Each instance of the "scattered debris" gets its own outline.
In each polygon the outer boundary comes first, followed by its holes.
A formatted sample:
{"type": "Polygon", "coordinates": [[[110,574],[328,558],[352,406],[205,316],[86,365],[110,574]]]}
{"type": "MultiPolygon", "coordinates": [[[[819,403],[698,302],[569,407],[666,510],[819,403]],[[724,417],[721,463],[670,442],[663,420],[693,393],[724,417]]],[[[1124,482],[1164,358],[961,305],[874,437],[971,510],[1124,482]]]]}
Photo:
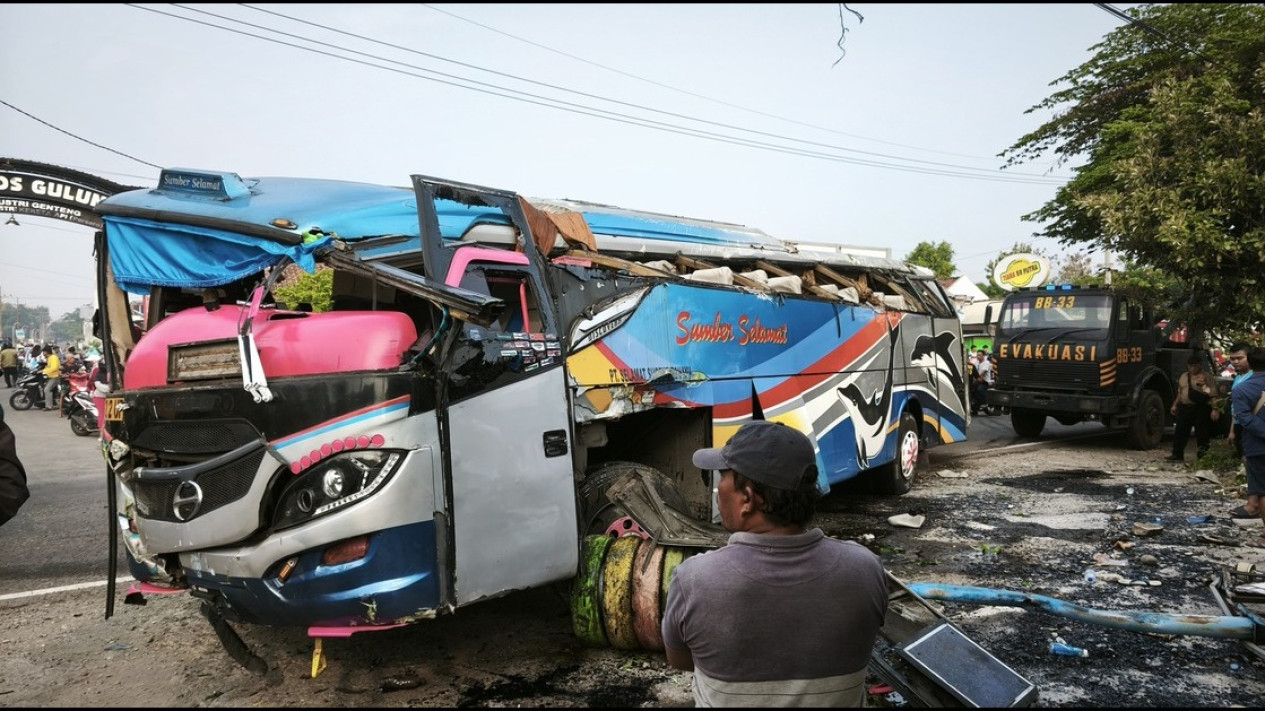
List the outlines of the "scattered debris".
{"type": "Polygon", "coordinates": [[[1101,566],[1105,566],[1124,567],[1129,565],[1128,561],[1124,559],[1116,558],[1104,553],[1095,553],[1092,558],[1094,563],[1101,566]]]}
{"type": "Polygon", "coordinates": [[[381,682],[380,691],[385,692],[391,692],[416,688],[422,685],[422,679],[415,677],[388,677],[381,682]]]}
{"type": "Polygon", "coordinates": [[[936,472],[937,476],[944,478],[966,478],[970,475],[964,472],[960,472],[953,470],[941,470],[936,472]]]}
{"type": "Polygon", "coordinates": [[[1164,531],[1164,526],[1158,523],[1146,522],[1135,522],[1132,527],[1133,535],[1143,537],[1157,535],[1164,531]]]}
{"type": "Polygon", "coordinates": [[[925,515],[897,514],[888,518],[888,523],[894,526],[917,529],[922,527],[925,522],[925,515]]]}

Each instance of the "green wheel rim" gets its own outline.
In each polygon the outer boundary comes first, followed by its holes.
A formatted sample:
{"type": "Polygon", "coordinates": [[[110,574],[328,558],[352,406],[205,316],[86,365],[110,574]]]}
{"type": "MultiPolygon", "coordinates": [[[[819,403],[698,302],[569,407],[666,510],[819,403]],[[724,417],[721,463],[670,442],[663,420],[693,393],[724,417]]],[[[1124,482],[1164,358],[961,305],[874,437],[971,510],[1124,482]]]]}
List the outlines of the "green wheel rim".
{"type": "Polygon", "coordinates": [[[663,558],[661,581],[660,608],[660,617],[662,617],[662,613],[666,608],[667,599],[670,583],[676,568],[687,556],[684,549],[676,547],[665,547],[663,558]]]}
{"type": "Polygon", "coordinates": [[[601,617],[599,592],[604,560],[613,539],[604,535],[588,535],[583,538],[580,553],[579,569],[572,586],[571,607],[573,627],[576,636],[584,643],[591,646],[606,646],[607,642],[601,617]]]}

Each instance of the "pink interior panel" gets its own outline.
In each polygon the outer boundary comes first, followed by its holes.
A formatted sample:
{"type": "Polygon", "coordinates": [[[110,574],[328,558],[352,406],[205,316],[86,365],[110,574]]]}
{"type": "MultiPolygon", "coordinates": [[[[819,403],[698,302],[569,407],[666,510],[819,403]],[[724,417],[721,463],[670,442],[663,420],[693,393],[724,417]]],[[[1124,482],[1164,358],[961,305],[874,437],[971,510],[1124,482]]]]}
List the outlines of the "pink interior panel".
{"type": "MultiPolygon", "coordinates": [[[[266,377],[271,378],[328,373],[389,369],[401,365],[403,352],[417,341],[416,330],[410,318],[402,313],[389,311],[351,311],[320,313],[262,310],[253,322],[253,331],[266,377]]],[[[128,389],[168,385],[168,346],[236,338],[245,306],[221,306],[218,310],[209,312],[202,308],[191,308],[168,317],[154,326],[140,341],[127,361],[123,386],[128,389]]]]}

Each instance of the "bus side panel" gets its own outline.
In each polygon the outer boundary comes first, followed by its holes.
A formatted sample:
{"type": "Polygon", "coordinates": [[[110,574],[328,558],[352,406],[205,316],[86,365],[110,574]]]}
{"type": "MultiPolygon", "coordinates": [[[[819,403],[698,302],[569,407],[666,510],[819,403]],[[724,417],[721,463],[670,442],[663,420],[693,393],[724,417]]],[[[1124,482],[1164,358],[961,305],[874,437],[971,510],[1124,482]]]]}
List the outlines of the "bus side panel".
{"type": "MultiPolygon", "coordinates": [[[[952,363],[952,344],[961,342],[957,330],[950,327],[941,341],[922,339],[931,332],[929,316],[790,297],[782,298],[675,284],[656,285],[624,324],[567,359],[573,386],[593,412],[587,417],[620,416],[634,409],[656,406],[711,407],[714,418],[713,444],[720,445],[757,410],[770,420],[782,419],[816,438],[826,479],[836,483],[895,458],[894,435],[902,408],[909,397],[927,398],[933,421],[955,409],[933,406],[941,390],[936,364],[941,352],[952,363]],[[906,320],[918,325],[905,344],[901,335],[906,320]],[[583,398],[595,392],[603,394],[591,402],[583,398]],[[752,388],[756,393],[758,409],[751,402],[752,388]],[[622,389],[625,401],[611,396],[622,389]]],[[[955,416],[954,430],[962,431],[961,419],[955,416]]]]}

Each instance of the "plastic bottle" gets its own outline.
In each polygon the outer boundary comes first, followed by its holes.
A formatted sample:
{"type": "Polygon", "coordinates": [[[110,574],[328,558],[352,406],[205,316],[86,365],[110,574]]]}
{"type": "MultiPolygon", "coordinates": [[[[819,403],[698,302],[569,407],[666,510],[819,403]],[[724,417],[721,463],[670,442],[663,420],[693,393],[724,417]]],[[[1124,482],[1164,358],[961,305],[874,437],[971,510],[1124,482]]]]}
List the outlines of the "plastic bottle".
{"type": "Polygon", "coordinates": [[[1081,648],[1057,642],[1052,642],[1049,648],[1053,654],[1064,656],[1088,657],[1088,650],[1081,648]]]}

